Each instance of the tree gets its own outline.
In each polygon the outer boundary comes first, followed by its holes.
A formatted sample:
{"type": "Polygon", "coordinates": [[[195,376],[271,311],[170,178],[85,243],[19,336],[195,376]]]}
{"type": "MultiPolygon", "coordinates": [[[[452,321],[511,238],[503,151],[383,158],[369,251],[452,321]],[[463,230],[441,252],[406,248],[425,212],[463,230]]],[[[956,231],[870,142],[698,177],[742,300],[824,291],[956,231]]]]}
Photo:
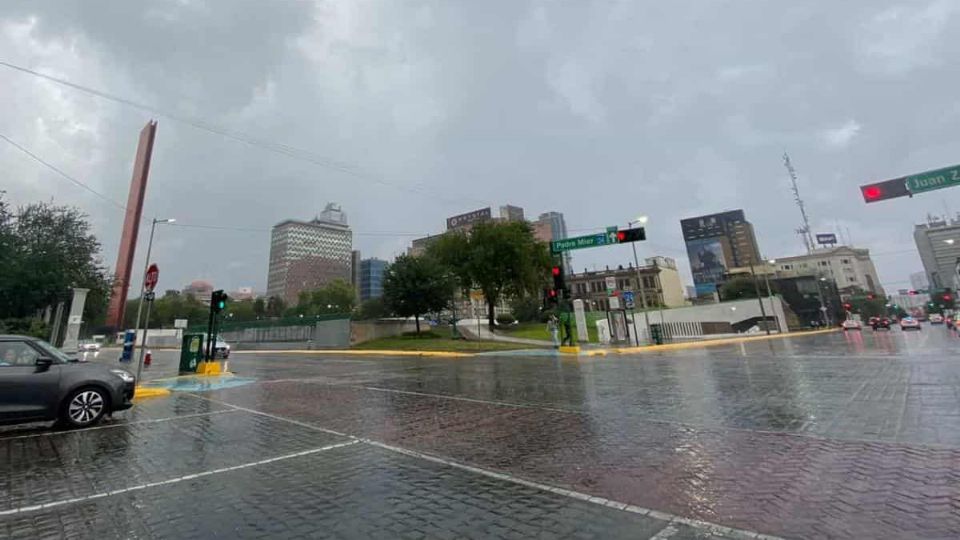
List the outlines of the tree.
{"type": "Polygon", "coordinates": [[[0,318],[15,318],[34,317],[44,309],[70,297],[70,291],[73,287],[90,289],[85,307],[85,319],[92,325],[104,314],[110,288],[108,274],[100,259],[100,244],[92,232],[86,216],[77,208],[46,203],[35,203],[19,208],[15,214],[10,211],[0,192],[0,297],[0,318]]]}
{"type": "Polygon", "coordinates": [[[282,316],[286,309],[286,303],[281,297],[272,296],[267,299],[265,313],[268,317],[278,317],[282,316]]]}
{"type": "Polygon", "coordinates": [[[297,315],[312,316],[329,314],[350,313],[354,308],[356,301],[356,292],[352,285],[341,279],[337,279],[321,288],[309,291],[302,291],[298,296],[298,304],[287,311],[291,315],[297,315]]]}
{"type": "Polygon", "coordinates": [[[756,298],[757,296],[755,283],[753,277],[735,277],[723,283],[720,290],[720,296],[723,301],[743,299],[746,298],[756,298]]]}
{"type": "Polygon", "coordinates": [[[469,235],[453,234],[440,239],[432,245],[427,252],[447,266],[465,288],[466,284],[481,289],[487,302],[488,324],[493,331],[495,307],[504,297],[520,297],[538,292],[544,283],[552,261],[545,244],[534,237],[530,225],[525,222],[485,222],[474,225],[469,235]]]}
{"type": "Polygon", "coordinates": [[[384,302],[383,298],[377,297],[379,298],[370,298],[362,302],[361,303],[357,311],[355,318],[358,320],[373,320],[382,318],[389,315],[388,310],[384,302]]]}
{"type": "Polygon", "coordinates": [[[420,316],[426,313],[443,310],[451,302],[456,285],[446,268],[432,257],[428,256],[416,257],[401,255],[386,269],[383,279],[383,297],[385,305],[397,315],[405,317],[414,316],[417,333],[420,333],[420,316]]]}
{"type": "Polygon", "coordinates": [[[253,306],[254,315],[257,319],[262,318],[266,315],[266,303],[262,297],[254,299],[253,306]]]}

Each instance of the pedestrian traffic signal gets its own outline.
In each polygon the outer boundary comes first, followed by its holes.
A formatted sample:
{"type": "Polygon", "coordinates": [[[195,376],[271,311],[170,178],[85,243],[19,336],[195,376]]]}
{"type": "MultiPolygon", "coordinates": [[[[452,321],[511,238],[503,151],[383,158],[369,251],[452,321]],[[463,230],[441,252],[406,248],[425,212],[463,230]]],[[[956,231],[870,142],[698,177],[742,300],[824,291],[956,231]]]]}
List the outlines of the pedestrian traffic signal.
{"type": "Polygon", "coordinates": [[[911,192],[906,187],[906,178],[899,178],[860,186],[862,195],[866,203],[871,203],[898,197],[911,196],[911,192]]]}
{"type": "Polygon", "coordinates": [[[645,230],[642,226],[637,228],[617,230],[617,243],[628,243],[646,240],[645,230]]]}
{"type": "Polygon", "coordinates": [[[226,308],[229,297],[223,290],[214,290],[211,296],[211,310],[215,313],[220,313],[226,308]]]}

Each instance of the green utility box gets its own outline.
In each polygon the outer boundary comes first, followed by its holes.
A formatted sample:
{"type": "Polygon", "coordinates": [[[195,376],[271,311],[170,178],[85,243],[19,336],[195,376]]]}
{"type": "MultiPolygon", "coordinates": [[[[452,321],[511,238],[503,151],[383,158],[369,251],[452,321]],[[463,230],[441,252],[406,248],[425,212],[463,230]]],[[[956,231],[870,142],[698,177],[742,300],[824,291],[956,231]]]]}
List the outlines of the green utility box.
{"type": "Polygon", "coordinates": [[[201,333],[184,333],[182,338],[179,371],[181,373],[195,373],[200,362],[202,362],[204,357],[204,349],[203,344],[205,335],[201,333]]]}
{"type": "Polygon", "coordinates": [[[662,345],[664,342],[663,329],[660,324],[651,324],[650,326],[651,336],[652,342],[657,345],[662,345]]]}

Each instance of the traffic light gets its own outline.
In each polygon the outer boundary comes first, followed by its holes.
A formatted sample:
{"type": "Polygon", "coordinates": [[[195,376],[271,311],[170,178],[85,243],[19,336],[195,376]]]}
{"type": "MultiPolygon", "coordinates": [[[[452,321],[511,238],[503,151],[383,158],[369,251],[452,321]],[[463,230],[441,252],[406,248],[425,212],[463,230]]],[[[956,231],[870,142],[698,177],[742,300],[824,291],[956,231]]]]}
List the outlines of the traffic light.
{"type": "Polygon", "coordinates": [[[875,295],[871,293],[872,294],[868,294],[867,297],[868,300],[873,300],[875,299],[875,295]]]}
{"type": "Polygon", "coordinates": [[[646,240],[645,230],[642,226],[638,228],[622,229],[617,231],[617,243],[628,243],[646,240]]]}
{"type": "Polygon", "coordinates": [[[551,272],[553,280],[553,290],[558,292],[565,290],[565,275],[564,270],[562,265],[556,265],[552,267],[551,272]]]}
{"type": "Polygon", "coordinates": [[[214,290],[211,296],[211,311],[214,313],[220,313],[226,308],[229,297],[223,290],[214,290]]]}
{"type": "Polygon", "coordinates": [[[843,306],[844,310],[848,311],[848,312],[852,310],[852,304],[850,303],[843,303],[843,306]]]}
{"type": "Polygon", "coordinates": [[[889,199],[912,195],[906,187],[906,178],[898,178],[890,180],[860,186],[861,192],[865,202],[871,203],[889,199]]]}

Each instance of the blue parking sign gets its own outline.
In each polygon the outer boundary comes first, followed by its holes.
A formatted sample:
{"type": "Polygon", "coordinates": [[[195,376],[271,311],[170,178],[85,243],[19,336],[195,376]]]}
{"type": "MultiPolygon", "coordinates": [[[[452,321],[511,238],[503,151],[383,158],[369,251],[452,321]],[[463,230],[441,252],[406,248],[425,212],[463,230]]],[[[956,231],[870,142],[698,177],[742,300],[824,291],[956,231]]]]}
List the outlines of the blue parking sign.
{"type": "Polygon", "coordinates": [[[625,308],[628,309],[635,309],[635,295],[633,291],[625,291],[621,293],[623,299],[625,308]]]}

